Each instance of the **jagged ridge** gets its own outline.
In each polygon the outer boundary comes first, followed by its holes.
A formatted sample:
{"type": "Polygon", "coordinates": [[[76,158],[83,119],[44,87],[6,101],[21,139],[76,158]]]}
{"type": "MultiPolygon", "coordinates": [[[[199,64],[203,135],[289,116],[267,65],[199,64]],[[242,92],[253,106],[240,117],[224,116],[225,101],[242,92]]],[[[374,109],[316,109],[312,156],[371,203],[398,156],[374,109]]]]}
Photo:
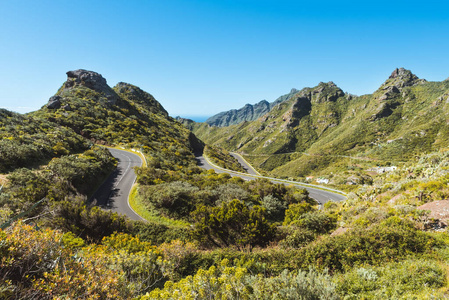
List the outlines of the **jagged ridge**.
{"type": "Polygon", "coordinates": [[[247,104],[243,107],[239,109],[234,109],[227,111],[219,113],[207,119],[205,122],[206,123],[212,126],[224,127],[240,123],[246,121],[253,121],[269,112],[273,107],[280,103],[289,99],[299,91],[293,88],[289,93],[280,97],[270,104],[267,100],[263,100],[253,105],[247,104]]]}

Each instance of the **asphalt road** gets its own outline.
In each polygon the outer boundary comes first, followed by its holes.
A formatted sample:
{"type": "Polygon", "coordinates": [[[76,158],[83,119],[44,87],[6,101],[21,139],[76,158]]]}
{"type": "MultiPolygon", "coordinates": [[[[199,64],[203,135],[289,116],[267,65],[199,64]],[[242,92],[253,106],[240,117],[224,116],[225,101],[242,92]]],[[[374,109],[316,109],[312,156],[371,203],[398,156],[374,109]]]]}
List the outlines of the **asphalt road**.
{"type": "Polygon", "coordinates": [[[315,200],[321,205],[329,201],[334,201],[338,202],[346,199],[346,197],[340,194],[328,191],[306,186],[298,184],[287,183],[285,182],[274,180],[270,178],[256,175],[252,168],[243,160],[237,156],[235,156],[239,161],[242,165],[244,169],[248,170],[252,176],[247,176],[219,169],[209,164],[202,154],[196,153],[196,158],[198,165],[206,170],[213,169],[218,173],[228,173],[232,176],[236,176],[246,180],[254,180],[256,176],[262,178],[267,178],[274,183],[289,185],[293,185],[300,188],[304,188],[309,191],[309,196],[315,200]]]}
{"type": "MultiPolygon", "coordinates": [[[[126,216],[133,220],[145,220],[133,211],[128,201],[131,189],[135,181],[136,177],[133,167],[142,165],[142,159],[137,155],[127,151],[108,148],[111,153],[118,161],[118,165],[116,169],[91,197],[90,201],[101,207],[126,216]]],[[[237,156],[235,156],[251,176],[247,176],[219,169],[209,164],[202,154],[196,154],[196,159],[199,166],[207,170],[212,169],[218,173],[228,173],[232,176],[237,176],[247,180],[255,180],[255,176],[265,178],[265,177],[256,175],[256,173],[244,160],[237,156]]],[[[329,201],[341,201],[347,199],[342,195],[327,191],[305,186],[293,184],[294,186],[307,189],[311,198],[315,199],[319,204],[323,204],[329,201]]],[[[272,182],[287,185],[292,185],[292,184],[279,181],[269,178],[272,182]]]]}
{"type": "Polygon", "coordinates": [[[118,165],[116,169],[92,196],[90,201],[101,207],[127,216],[133,220],[144,220],[140,216],[133,211],[130,206],[128,200],[131,189],[135,181],[136,177],[133,167],[142,165],[142,159],[137,155],[127,151],[108,148],[111,153],[118,161],[118,165]]]}
{"type": "Polygon", "coordinates": [[[246,172],[252,175],[260,175],[258,172],[249,165],[246,162],[239,154],[235,153],[231,153],[229,154],[238,160],[238,161],[246,172]]]}

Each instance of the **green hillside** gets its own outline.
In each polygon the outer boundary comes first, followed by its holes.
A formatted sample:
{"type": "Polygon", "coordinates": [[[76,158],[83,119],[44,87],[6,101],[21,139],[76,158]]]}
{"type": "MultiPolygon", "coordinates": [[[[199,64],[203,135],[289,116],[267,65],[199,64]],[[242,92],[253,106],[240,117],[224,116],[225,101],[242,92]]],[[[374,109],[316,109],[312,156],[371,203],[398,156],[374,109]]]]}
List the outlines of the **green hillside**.
{"type": "Polygon", "coordinates": [[[120,83],[111,89],[100,74],[85,70],[67,71],[67,80],[50,100],[40,110],[24,115],[0,109],[0,199],[2,209],[1,220],[5,221],[9,217],[27,210],[41,199],[48,199],[32,211],[30,215],[38,215],[47,210],[58,212],[64,211],[67,199],[83,206],[85,201],[115,167],[116,161],[107,150],[95,145],[109,145],[140,149],[146,155],[149,165],[165,170],[174,170],[196,168],[193,152],[203,147],[201,142],[188,130],[172,119],[161,105],[149,94],[137,87],[126,83],[120,83]]]}
{"type": "MultiPolygon", "coordinates": [[[[375,94],[356,97],[345,93],[332,82],[301,90],[293,98],[280,100],[269,113],[254,121],[223,128],[213,127],[183,119],[174,120],[151,95],[130,84],[120,83],[111,89],[100,74],[83,70],[69,71],[67,80],[41,110],[23,115],[0,109],[0,299],[347,299],[445,299],[449,290],[447,215],[436,214],[434,207],[444,207],[449,194],[448,183],[449,155],[446,149],[445,113],[449,82],[431,83],[419,79],[406,70],[398,69],[375,94]],[[246,180],[198,167],[193,153],[203,149],[203,142],[181,124],[186,124],[206,141],[241,151],[265,170],[282,176],[334,172],[329,178],[351,188],[346,201],[327,203],[320,208],[306,190],[273,183],[266,179],[246,180]],[[114,169],[117,162],[101,144],[142,149],[148,165],[136,169],[137,184],[131,196],[145,214],[147,222],[137,222],[88,204],[86,199],[114,169]],[[393,165],[399,166],[381,174],[367,168],[376,164],[393,165]]],[[[213,162],[225,168],[238,168],[237,161],[219,146],[207,145],[203,150],[213,162]]]]}
{"type": "Polygon", "coordinates": [[[409,71],[404,69],[398,69],[371,95],[355,96],[344,92],[333,83],[321,83],[313,88],[304,88],[289,100],[278,104],[267,114],[254,121],[223,128],[213,127],[203,124],[190,125],[195,134],[205,142],[223,147],[228,150],[242,153],[259,168],[277,176],[303,177],[309,175],[328,175],[332,172],[341,171],[351,165],[360,165],[364,167],[397,164],[411,159],[417,154],[435,150],[449,145],[447,120],[448,114],[449,81],[437,82],[430,82],[420,79],[409,71]]]}
{"type": "Polygon", "coordinates": [[[98,73],[82,70],[68,72],[68,79],[46,105],[36,112],[31,113],[32,116],[50,121],[59,125],[70,128],[77,133],[96,144],[116,145],[121,144],[140,149],[149,154],[155,160],[164,165],[164,161],[171,161],[164,167],[175,168],[177,164],[181,165],[185,165],[187,161],[194,163],[192,151],[196,148],[202,148],[201,143],[187,130],[171,118],[162,106],[152,96],[133,85],[121,82],[113,88],[108,87],[105,79],[98,73]],[[172,164],[173,159],[177,163],[172,164]]]}

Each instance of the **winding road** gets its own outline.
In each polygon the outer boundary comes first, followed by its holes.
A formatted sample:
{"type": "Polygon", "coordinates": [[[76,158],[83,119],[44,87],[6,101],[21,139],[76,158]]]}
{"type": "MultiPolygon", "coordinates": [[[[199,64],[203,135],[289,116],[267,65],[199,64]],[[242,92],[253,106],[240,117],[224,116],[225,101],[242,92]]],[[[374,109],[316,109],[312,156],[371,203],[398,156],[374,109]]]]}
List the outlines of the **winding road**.
{"type": "Polygon", "coordinates": [[[280,184],[291,185],[301,188],[305,188],[309,192],[309,196],[315,200],[321,205],[329,201],[333,201],[337,202],[345,200],[347,198],[343,195],[329,190],[324,190],[296,182],[291,182],[268,177],[262,176],[243,159],[240,155],[234,153],[230,154],[235,157],[246,171],[248,172],[248,175],[242,174],[244,173],[234,172],[230,170],[223,169],[213,165],[200,153],[196,153],[196,159],[199,166],[207,170],[214,169],[218,173],[228,173],[232,176],[237,176],[243,179],[248,180],[253,180],[257,178],[268,178],[271,182],[280,184]]]}
{"type": "Polygon", "coordinates": [[[101,207],[127,216],[133,220],[145,220],[137,214],[130,206],[128,201],[131,189],[136,179],[136,175],[134,171],[133,167],[142,165],[142,159],[137,155],[127,151],[110,148],[108,148],[112,155],[119,161],[116,169],[98,189],[91,198],[90,201],[101,207]]]}
{"type": "MultiPolygon", "coordinates": [[[[128,151],[108,148],[112,155],[119,161],[116,169],[97,190],[91,198],[90,201],[103,208],[125,215],[133,220],[144,220],[129,206],[129,197],[131,189],[136,179],[136,176],[133,167],[142,165],[142,161],[139,156],[128,151]]],[[[248,173],[246,174],[220,168],[210,163],[200,152],[195,155],[199,166],[207,170],[212,169],[218,173],[228,173],[232,176],[237,176],[246,180],[253,180],[257,178],[266,178],[275,183],[290,185],[307,189],[311,198],[315,199],[320,205],[330,201],[342,201],[346,199],[343,195],[326,190],[319,189],[293,182],[288,182],[272,178],[262,176],[241,157],[237,154],[233,154],[248,173]]]]}

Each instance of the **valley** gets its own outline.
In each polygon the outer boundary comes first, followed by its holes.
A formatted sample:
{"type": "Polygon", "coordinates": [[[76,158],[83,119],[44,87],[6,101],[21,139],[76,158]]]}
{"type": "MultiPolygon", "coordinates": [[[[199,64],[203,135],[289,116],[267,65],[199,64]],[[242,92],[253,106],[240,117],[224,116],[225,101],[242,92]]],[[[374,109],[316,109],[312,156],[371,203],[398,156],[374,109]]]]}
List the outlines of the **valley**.
{"type": "Polygon", "coordinates": [[[388,79],[372,94],[357,96],[344,92],[332,82],[322,83],[312,88],[305,88],[275,104],[269,112],[250,122],[244,121],[227,127],[210,125],[206,123],[192,123],[184,122],[198,137],[207,143],[219,146],[242,155],[261,172],[270,176],[303,181],[310,177],[327,179],[332,186],[345,190],[352,190],[348,183],[369,180],[369,169],[375,167],[398,166],[410,161],[417,155],[438,150],[448,146],[447,131],[449,81],[437,82],[429,82],[414,75],[411,71],[402,68],[394,70],[388,79]]]}
{"type": "Polygon", "coordinates": [[[294,89],[270,103],[266,101],[221,113],[202,124],[181,118],[174,119],[152,95],[132,84],[120,82],[112,88],[101,74],[81,69],[67,72],[67,79],[40,109],[26,114],[0,109],[0,251],[0,299],[98,298],[103,299],[186,299],[191,297],[233,299],[403,299],[444,299],[449,292],[447,215],[439,215],[449,198],[449,141],[448,137],[449,81],[429,82],[402,68],[397,68],[373,94],[355,96],[343,91],[334,82],[320,83],[313,88],[294,89]]]}

